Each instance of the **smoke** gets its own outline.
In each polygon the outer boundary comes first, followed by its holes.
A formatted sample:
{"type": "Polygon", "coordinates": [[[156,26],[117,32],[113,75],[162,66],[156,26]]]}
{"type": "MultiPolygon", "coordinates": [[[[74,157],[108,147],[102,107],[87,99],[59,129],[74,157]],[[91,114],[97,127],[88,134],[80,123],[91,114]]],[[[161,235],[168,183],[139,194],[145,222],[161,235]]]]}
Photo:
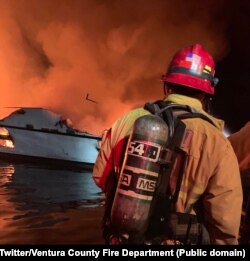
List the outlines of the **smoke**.
{"type": "Polygon", "coordinates": [[[204,45],[207,50],[211,52],[217,61],[226,55],[230,47],[226,38],[227,23],[232,15],[231,8],[226,0],[228,10],[224,10],[225,1],[212,0],[208,1],[156,0],[152,1],[136,0],[132,1],[122,0],[56,0],[52,1],[48,0],[0,0],[0,81],[1,89],[0,102],[1,106],[0,115],[2,117],[8,114],[8,110],[4,108],[9,106],[42,107],[50,109],[71,119],[75,127],[82,130],[97,133],[110,126],[117,117],[134,107],[142,105],[147,101],[163,98],[162,85],[159,78],[165,71],[174,52],[184,46],[198,42],[204,45]],[[87,94],[97,103],[85,99],[87,94]],[[223,19],[219,16],[223,11],[223,19]]]}

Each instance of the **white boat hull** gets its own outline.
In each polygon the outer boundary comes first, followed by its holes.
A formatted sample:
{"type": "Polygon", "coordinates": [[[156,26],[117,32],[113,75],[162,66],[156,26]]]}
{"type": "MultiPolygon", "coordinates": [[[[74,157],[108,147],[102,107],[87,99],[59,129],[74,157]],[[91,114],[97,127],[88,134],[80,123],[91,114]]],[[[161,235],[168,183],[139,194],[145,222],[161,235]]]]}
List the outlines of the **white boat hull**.
{"type": "Polygon", "coordinates": [[[6,127],[8,130],[10,135],[13,139],[14,143],[14,148],[9,148],[0,146],[0,154],[6,154],[16,156],[30,157],[44,159],[56,160],[60,160],[69,162],[89,164],[94,164],[98,153],[98,145],[99,137],[86,134],[82,134],[81,132],[74,134],[56,133],[39,130],[33,130],[11,127],[6,127]]]}

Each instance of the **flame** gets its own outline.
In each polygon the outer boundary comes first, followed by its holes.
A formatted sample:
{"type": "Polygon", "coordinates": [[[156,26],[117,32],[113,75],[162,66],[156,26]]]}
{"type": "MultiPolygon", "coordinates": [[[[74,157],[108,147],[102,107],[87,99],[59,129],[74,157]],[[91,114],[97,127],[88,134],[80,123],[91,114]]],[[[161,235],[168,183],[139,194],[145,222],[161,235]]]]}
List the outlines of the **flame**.
{"type": "Polygon", "coordinates": [[[14,148],[15,147],[12,140],[4,140],[0,139],[0,146],[8,148],[14,148]]]}
{"type": "Polygon", "coordinates": [[[9,134],[8,130],[6,128],[0,127],[0,146],[2,146],[8,148],[14,148],[14,144],[12,140],[10,135],[9,134]]]}
{"type": "MultiPolygon", "coordinates": [[[[206,47],[214,56],[217,60],[223,57],[229,49],[226,40],[226,19],[230,20],[230,15],[222,19],[217,19],[218,14],[224,13],[224,5],[218,1],[212,0],[207,2],[185,1],[178,1],[174,4],[169,1],[148,1],[138,0],[131,2],[126,0],[116,1],[73,1],[63,0],[57,1],[45,0],[41,1],[27,0],[18,1],[0,1],[0,37],[1,41],[0,56],[0,84],[1,88],[0,105],[5,106],[44,107],[71,119],[77,129],[100,134],[103,129],[108,128],[117,117],[134,107],[141,106],[146,102],[161,98],[163,94],[160,79],[166,68],[173,54],[181,47],[192,44],[198,41],[206,47]],[[84,98],[88,93],[97,103],[90,102],[84,98]]],[[[6,116],[5,111],[0,111],[0,117],[6,116]]]]}
{"type": "Polygon", "coordinates": [[[9,133],[7,129],[2,127],[0,127],[0,135],[3,136],[9,136],[9,133]]]}

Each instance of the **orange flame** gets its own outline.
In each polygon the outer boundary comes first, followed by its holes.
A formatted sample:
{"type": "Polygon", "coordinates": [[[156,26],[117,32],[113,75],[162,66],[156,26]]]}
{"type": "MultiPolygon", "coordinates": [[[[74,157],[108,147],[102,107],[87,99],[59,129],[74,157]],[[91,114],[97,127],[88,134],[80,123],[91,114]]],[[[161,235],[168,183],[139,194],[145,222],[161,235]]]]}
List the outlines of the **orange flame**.
{"type": "MultiPolygon", "coordinates": [[[[109,127],[116,118],[130,109],[146,102],[158,99],[163,96],[160,78],[174,52],[182,47],[198,41],[206,47],[218,59],[224,55],[228,47],[225,41],[225,20],[212,18],[224,9],[223,5],[214,0],[199,3],[179,1],[173,5],[170,1],[145,1],[137,0],[132,2],[124,0],[118,1],[72,1],[69,5],[69,0],[54,1],[46,0],[42,1],[27,0],[23,1],[0,1],[0,37],[1,41],[0,56],[0,83],[1,89],[0,102],[1,106],[43,107],[54,111],[72,120],[75,127],[84,131],[99,133],[104,129],[109,127]],[[90,102],[85,99],[87,92],[97,103],[90,102]]],[[[6,116],[5,111],[1,110],[0,117],[6,116]]]]}

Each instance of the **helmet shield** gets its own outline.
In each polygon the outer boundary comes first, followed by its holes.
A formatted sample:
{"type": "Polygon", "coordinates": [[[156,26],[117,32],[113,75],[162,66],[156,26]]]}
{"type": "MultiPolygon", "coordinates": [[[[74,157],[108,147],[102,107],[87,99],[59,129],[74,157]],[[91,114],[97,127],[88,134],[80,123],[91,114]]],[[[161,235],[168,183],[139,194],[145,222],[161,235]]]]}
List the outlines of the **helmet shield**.
{"type": "Polygon", "coordinates": [[[176,84],[181,85],[199,90],[212,95],[214,94],[214,87],[217,83],[218,79],[214,77],[214,61],[211,55],[199,44],[196,44],[192,46],[182,49],[175,54],[171,62],[167,72],[162,79],[164,82],[176,84]]]}

